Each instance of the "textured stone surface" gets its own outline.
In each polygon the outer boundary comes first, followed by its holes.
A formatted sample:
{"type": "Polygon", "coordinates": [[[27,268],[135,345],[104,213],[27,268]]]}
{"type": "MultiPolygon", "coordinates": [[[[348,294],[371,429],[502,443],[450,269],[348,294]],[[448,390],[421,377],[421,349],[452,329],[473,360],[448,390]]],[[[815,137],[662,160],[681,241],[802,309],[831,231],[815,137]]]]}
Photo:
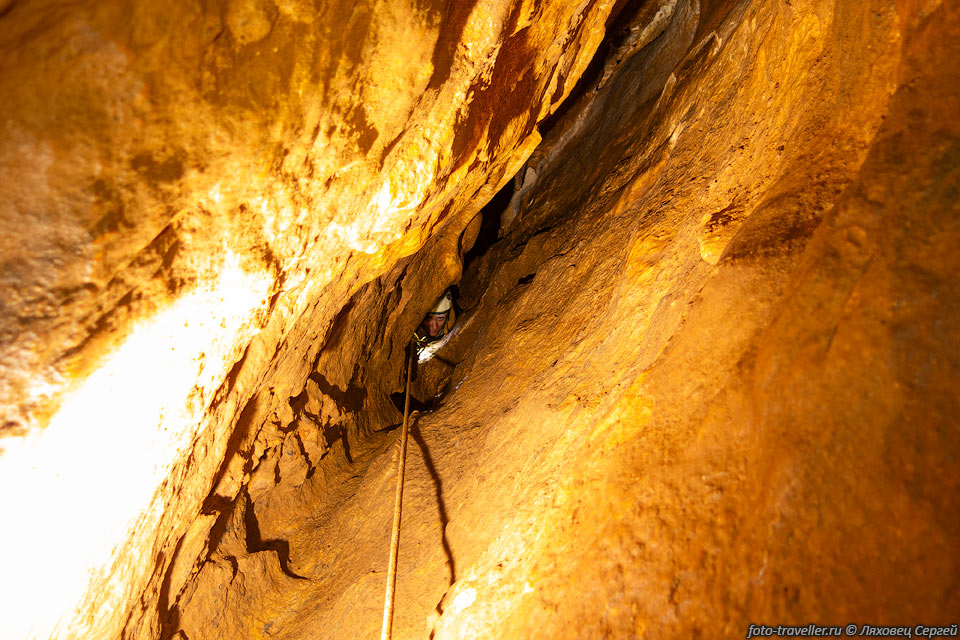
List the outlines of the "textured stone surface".
{"type": "MultiPolygon", "coordinates": [[[[95,575],[78,614],[51,608],[27,620],[44,633],[61,613],[63,637],[374,638],[379,631],[400,418],[388,395],[402,388],[404,343],[438,292],[457,281],[463,313],[451,342],[417,372],[416,396],[443,394],[437,409],[416,419],[410,445],[395,638],[743,637],[749,624],[950,624],[960,607],[957,398],[960,150],[960,13],[948,2],[706,1],[661,2],[323,6],[300,2],[237,1],[195,12],[16,2],[0,10],[3,104],[5,223],[3,366],[8,419],[0,464],[5,487],[24,460],[45,469],[43,442],[74,426],[76,473],[99,464],[106,483],[144,463],[159,469],[140,480],[148,500],[122,502],[140,524],[95,575]],[[111,415],[87,381],[110,369],[158,392],[123,402],[125,431],[57,418],[111,415]],[[141,336],[185,346],[158,371],[124,356],[141,336]],[[62,387],[101,402],[84,414],[62,387]],[[187,414],[168,417],[189,396],[187,414]],[[148,447],[125,433],[148,433],[148,447]]],[[[5,512],[52,503],[52,515],[21,520],[30,528],[80,517],[57,502],[61,484],[3,505],[5,512]]],[[[33,536],[33,561],[50,571],[78,548],[61,529],[33,536]]],[[[96,532],[112,521],[111,495],[86,495],[96,532]]]]}
{"type": "MultiPolygon", "coordinates": [[[[0,9],[0,158],[3,312],[0,316],[0,401],[4,479],[34,488],[0,504],[23,527],[2,538],[11,570],[3,595],[15,633],[32,626],[44,638],[56,623],[64,636],[157,635],[165,576],[182,537],[200,513],[215,515],[235,499],[250,470],[255,437],[264,421],[284,426],[289,397],[298,396],[334,319],[356,290],[442,229],[456,237],[482,203],[471,204],[514,172],[538,139],[535,125],[561,104],[600,42],[611,3],[427,2],[310,3],[298,1],[230,0],[210,3],[9,2],[0,9]],[[100,530],[61,546],[61,523],[82,518],[97,522],[100,530]],[[45,601],[19,605],[22,595],[42,589],[53,571],[64,578],[45,601]],[[31,521],[34,506],[43,505],[44,517],[31,521]]],[[[255,442],[258,448],[283,442],[282,465],[293,464],[294,443],[317,456],[317,444],[298,436],[255,442]]]]}
{"type": "MultiPolygon", "coordinates": [[[[957,379],[955,296],[949,293],[956,234],[956,123],[951,42],[959,17],[946,8],[818,3],[663,4],[658,12],[644,6],[622,20],[577,102],[552,127],[531,158],[503,220],[511,231],[464,274],[462,328],[440,356],[423,367],[414,387],[421,400],[446,387],[442,407],[418,420],[411,445],[398,588],[398,638],[743,637],[748,623],[948,623],[957,607],[956,556],[949,541],[957,531],[955,399],[934,389],[957,379]],[[942,264],[936,275],[918,263],[942,264]]],[[[188,637],[370,637],[378,631],[392,497],[394,431],[334,446],[315,474],[296,487],[283,482],[254,506],[261,535],[288,542],[290,570],[302,578],[278,590],[270,581],[234,586],[248,595],[218,627],[206,623],[204,597],[222,584],[213,564],[183,596],[181,621],[188,637]]],[[[317,372],[356,361],[350,382],[371,409],[400,384],[401,337],[411,326],[393,320],[411,288],[429,301],[439,289],[445,240],[437,238],[416,258],[360,292],[344,321],[370,349],[355,359],[348,337],[318,358],[317,372]]],[[[385,407],[379,425],[400,420],[385,407]]]]}

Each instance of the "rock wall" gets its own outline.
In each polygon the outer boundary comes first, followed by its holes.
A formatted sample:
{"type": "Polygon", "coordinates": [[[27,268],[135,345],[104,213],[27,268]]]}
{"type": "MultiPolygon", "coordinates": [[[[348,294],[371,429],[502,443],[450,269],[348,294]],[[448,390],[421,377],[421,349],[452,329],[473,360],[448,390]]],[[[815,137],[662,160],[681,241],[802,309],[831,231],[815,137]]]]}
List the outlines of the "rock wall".
{"type": "Polygon", "coordinates": [[[457,234],[499,182],[510,178],[539,140],[535,125],[562,104],[602,38],[612,2],[327,2],[244,0],[176,3],[12,1],[0,4],[0,105],[3,248],[0,339],[3,481],[26,488],[0,505],[18,527],[4,534],[4,615],[15,635],[99,637],[158,635],[165,585],[182,581],[193,560],[180,559],[204,540],[221,510],[237,497],[245,467],[236,452],[251,455],[246,437],[302,390],[313,360],[338,315],[356,291],[441,229],[457,234]],[[88,533],[64,541],[63,523],[96,522],[88,533]],[[23,598],[45,588],[52,573],[61,577],[42,602],[23,598]]]}
{"type": "Polygon", "coordinates": [[[439,291],[457,282],[461,322],[437,358],[419,367],[413,393],[435,406],[413,422],[400,562],[396,638],[744,637],[749,624],[951,624],[960,603],[958,576],[958,350],[959,12],[947,2],[662,0],[657,2],[362,4],[355,7],[259,2],[149,9],[16,1],[0,7],[4,125],[3,166],[5,239],[3,341],[5,424],[0,481],[25,487],[0,505],[24,527],[5,539],[4,617],[20,635],[147,638],[374,637],[379,630],[399,417],[388,396],[401,389],[406,339],[439,291]],[[25,585],[41,589],[55,570],[66,576],[39,608],[20,597],[25,585]],[[95,523],[69,537],[63,525],[95,523]]]}

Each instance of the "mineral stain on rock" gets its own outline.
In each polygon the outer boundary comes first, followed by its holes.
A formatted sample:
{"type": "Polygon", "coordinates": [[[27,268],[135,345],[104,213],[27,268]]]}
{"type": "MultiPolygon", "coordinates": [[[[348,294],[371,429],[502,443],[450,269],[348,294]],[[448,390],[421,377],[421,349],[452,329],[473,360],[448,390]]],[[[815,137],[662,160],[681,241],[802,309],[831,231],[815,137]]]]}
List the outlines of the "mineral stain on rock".
{"type": "Polygon", "coordinates": [[[175,181],[182,177],[184,170],[182,159],[182,154],[175,153],[163,158],[156,158],[149,151],[135,155],[131,162],[131,167],[148,181],[158,184],[175,181]]]}
{"type": "Polygon", "coordinates": [[[367,1],[239,0],[129,7],[121,2],[0,2],[0,220],[3,226],[0,280],[0,612],[4,638],[377,638],[380,628],[395,484],[407,348],[413,333],[442,291],[455,291],[456,322],[433,357],[417,363],[410,389],[419,406],[409,433],[394,638],[743,638],[750,624],[950,625],[959,608],[960,380],[960,15],[952,3],[828,0],[367,1]]]}

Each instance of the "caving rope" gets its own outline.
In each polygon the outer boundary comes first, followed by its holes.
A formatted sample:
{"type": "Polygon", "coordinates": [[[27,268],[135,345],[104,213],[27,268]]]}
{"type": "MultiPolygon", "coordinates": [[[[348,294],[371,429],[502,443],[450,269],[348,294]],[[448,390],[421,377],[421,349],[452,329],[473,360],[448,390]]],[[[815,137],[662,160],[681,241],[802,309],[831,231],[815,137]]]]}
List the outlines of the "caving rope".
{"type": "Polygon", "coordinates": [[[392,634],[394,602],[401,519],[402,502],[408,429],[408,421],[410,414],[410,381],[412,374],[414,357],[417,351],[415,343],[409,345],[410,354],[408,363],[405,390],[404,415],[400,443],[395,501],[395,505],[384,606],[384,611],[381,635],[381,640],[391,640],[392,634]]]}

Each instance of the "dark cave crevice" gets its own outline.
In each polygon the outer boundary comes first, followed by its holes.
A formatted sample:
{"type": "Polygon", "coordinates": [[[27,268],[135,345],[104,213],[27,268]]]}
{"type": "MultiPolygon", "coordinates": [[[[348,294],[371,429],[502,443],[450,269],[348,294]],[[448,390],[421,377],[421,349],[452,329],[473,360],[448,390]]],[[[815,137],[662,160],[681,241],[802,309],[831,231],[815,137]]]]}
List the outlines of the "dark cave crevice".
{"type": "Polygon", "coordinates": [[[465,273],[499,241],[500,224],[501,216],[508,206],[515,192],[515,176],[507,182],[480,211],[481,219],[481,226],[473,246],[464,256],[463,263],[463,273],[465,273]]]}
{"type": "Polygon", "coordinates": [[[551,114],[539,122],[538,129],[545,140],[548,135],[581,100],[585,95],[595,90],[603,75],[604,70],[609,57],[629,35],[631,23],[639,12],[648,4],[650,0],[619,0],[608,16],[605,35],[586,68],[562,104],[551,114]]]}
{"type": "Polygon", "coordinates": [[[289,567],[290,551],[290,546],[287,540],[278,539],[262,540],[259,525],[251,499],[244,488],[244,521],[246,537],[245,541],[248,553],[255,553],[265,551],[272,551],[276,552],[282,572],[289,577],[300,580],[309,579],[296,573],[289,567]]]}

